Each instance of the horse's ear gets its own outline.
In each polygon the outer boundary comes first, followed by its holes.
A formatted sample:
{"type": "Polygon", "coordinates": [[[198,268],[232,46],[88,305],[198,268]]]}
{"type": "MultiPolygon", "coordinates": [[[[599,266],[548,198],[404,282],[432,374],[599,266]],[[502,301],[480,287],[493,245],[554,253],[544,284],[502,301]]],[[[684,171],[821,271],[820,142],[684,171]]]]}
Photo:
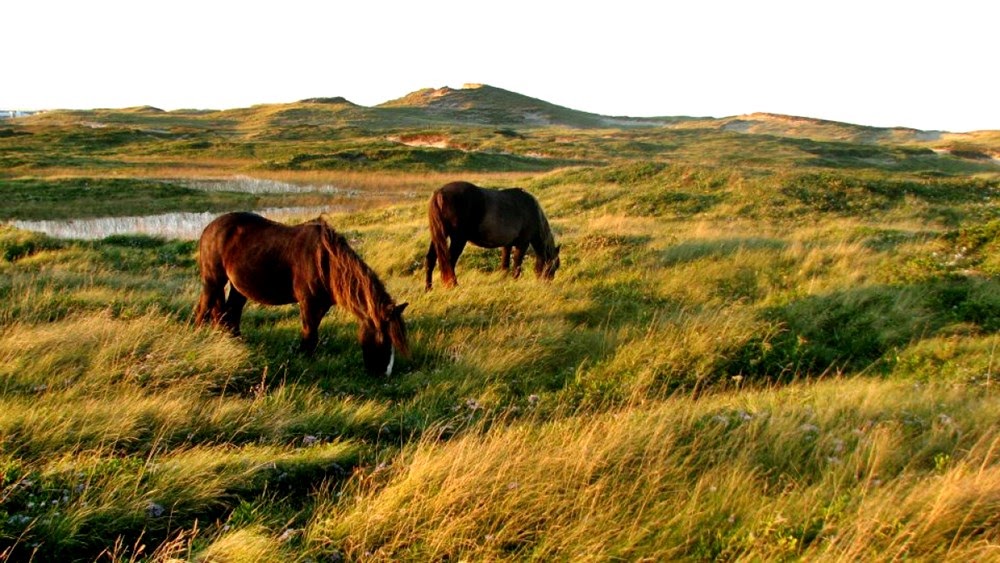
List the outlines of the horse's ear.
{"type": "Polygon", "coordinates": [[[405,303],[399,304],[394,306],[392,312],[395,315],[401,315],[408,305],[408,302],[403,302],[405,303]]]}

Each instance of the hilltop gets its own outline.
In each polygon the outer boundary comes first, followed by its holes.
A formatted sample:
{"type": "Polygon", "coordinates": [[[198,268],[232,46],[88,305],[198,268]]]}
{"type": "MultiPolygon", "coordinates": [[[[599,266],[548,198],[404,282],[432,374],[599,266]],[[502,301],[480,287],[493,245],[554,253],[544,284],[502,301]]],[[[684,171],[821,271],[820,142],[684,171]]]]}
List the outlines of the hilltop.
{"type": "Polygon", "coordinates": [[[751,114],[720,118],[698,119],[689,121],[680,126],[696,128],[703,127],[717,128],[722,130],[750,134],[843,141],[856,143],[903,142],[926,142],[937,141],[949,133],[941,131],[924,131],[912,128],[898,127],[890,128],[876,127],[798,116],[759,112],[751,114]]]}
{"type": "Polygon", "coordinates": [[[605,164],[626,160],[671,161],[692,159],[702,163],[730,164],[771,162],[815,164],[826,167],[853,167],[950,173],[955,171],[996,173],[1000,151],[1000,132],[988,131],[960,134],[904,128],[880,128],[811,118],[764,113],[724,117],[651,117],[607,116],[580,111],[493,86],[468,83],[460,88],[425,88],[375,106],[362,106],[339,96],[310,98],[290,103],[264,104],[225,110],[162,110],[148,106],[118,109],[56,110],[7,121],[0,130],[0,138],[11,139],[0,148],[0,170],[10,173],[96,166],[105,169],[136,160],[174,167],[179,161],[211,167],[238,162],[243,170],[347,170],[539,172],[570,166],[605,164]],[[55,155],[45,147],[62,147],[55,155]]]}
{"type": "Polygon", "coordinates": [[[341,96],[309,98],[285,104],[265,104],[226,110],[182,110],[166,111],[150,106],[115,109],[71,110],[53,110],[25,116],[18,121],[29,123],[64,123],[72,117],[108,118],[123,123],[127,114],[133,122],[145,118],[164,121],[188,117],[199,117],[209,124],[214,119],[237,120],[241,129],[251,128],[316,124],[317,120],[342,125],[363,125],[376,128],[406,127],[431,124],[465,126],[561,127],[585,129],[659,127],[690,129],[716,129],[730,132],[864,143],[893,142],[933,142],[948,138],[983,138],[985,132],[953,133],[942,131],[926,131],[904,127],[885,128],[773,113],[754,113],[746,115],[717,117],[668,116],[646,117],[600,115],[573,109],[486,84],[465,84],[460,88],[442,87],[421,89],[371,107],[358,105],[341,96]]]}
{"type": "Polygon", "coordinates": [[[558,126],[584,128],[595,128],[663,125],[674,122],[680,118],[650,118],[610,117],[576,110],[492,86],[480,84],[465,84],[460,90],[447,87],[422,89],[397,99],[380,104],[379,108],[405,108],[424,112],[430,116],[458,123],[504,125],[543,126],[558,126]]]}

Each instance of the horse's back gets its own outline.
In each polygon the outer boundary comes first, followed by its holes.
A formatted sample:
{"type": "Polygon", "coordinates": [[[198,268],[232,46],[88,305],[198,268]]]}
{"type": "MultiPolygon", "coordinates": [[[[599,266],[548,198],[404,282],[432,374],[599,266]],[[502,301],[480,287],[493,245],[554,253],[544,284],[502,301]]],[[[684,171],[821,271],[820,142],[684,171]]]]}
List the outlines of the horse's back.
{"type": "Polygon", "coordinates": [[[309,226],[292,227],[275,222],[254,213],[235,212],[223,215],[212,221],[203,231],[199,244],[199,260],[203,277],[226,278],[243,293],[255,301],[267,304],[278,304],[294,302],[293,289],[295,272],[299,270],[309,271],[313,269],[298,267],[313,256],[317,241],[311,241],[309,226]]]}
{"type": "Polygon", "coordinates": [[[442,207],[458,211],[473,211],[482,208],[484,197],[486,190],[468,182],[459,181],[446,184],[437,190],[434,196],[442,207]]]}
{"type": "Polygon", "coordinates": [[[211,223],[224,228],[238,227],[251,230],[276,228],[285,229],[292,228],[289,226],[272,220],[253,212],[239,211],[241,212],[229,212],[218,217],[211,223]]]}
{"type": "Polygon", "coordinates": [[[465,181],[455,181],[444,185],[436,190],[435,195],[439,195],[444,202],[469,208],[483,208],[488,205],[511,204],[520,206],[531,205],[535,202],[534,197],[522,188],[516,187],[499,189],[495,188],[484,188],[465,181]]]}
{"type": "Polygon", "coordinates": [[[456,181],[444,185],[435,192],[431,202],[432,221],[437,220],[443,224],[449,235],[456,235],[477,245],[488,248],[526,244],[537,229],[538,204],[531,194],[520,188],[506,188],[502,189],[482,188],[468,182],[456,181]]]}
{"type": "Polygon", "coordinates": [[[223,262],[226,256],[234,246],[243,246],[247,244],[239,240],[245,238],[259,238],[259,233],[272,228],[278,224],[257,214],[248,212],[230,212],[216,218],[207,225],[200,236],[199,243],[200,262],[204,265],[213,262],[223,262]]]}
{"type": "Polygon", "coordinates": [[[440,223],[449,235],[458,234],[467,239],[481,221],[485,212],[485,202],[484,189],[467,182],[458,181],[449,183],[436,190],[432,197],[430,208],[431,219],[440,223]]]}
{"type": "Polygon", "coordinates": [[[259,215],[249,212],[231,212],[219,216],[207,225],[201,235],[199,242],[200,248],[213,243],[221,243],[235,236],[239,233],[246,233],[251,234],[258,231],[267,229],[279,224],[259,215]]]}
{"type": "Polygon", "coordinates": [[[510,218],[533,215],[538,212],[538,203],[534,196],[520,188],[482,188],[468,182],[451,182],[438,188],[431,200],[432,208],[436,206],[447,214],[468,223],[481,223],[485,214],[495,214],[510,218]]]}

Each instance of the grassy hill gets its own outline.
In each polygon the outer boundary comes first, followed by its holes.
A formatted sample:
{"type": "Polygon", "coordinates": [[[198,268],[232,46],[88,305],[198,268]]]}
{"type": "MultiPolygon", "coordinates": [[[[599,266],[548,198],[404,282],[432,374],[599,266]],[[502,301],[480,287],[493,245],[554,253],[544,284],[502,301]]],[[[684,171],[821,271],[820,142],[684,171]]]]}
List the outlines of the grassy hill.
{"type": "Polygon", "coordinates": [[[476,84],[468,84],[459,89],[446,88],[426,89],[411,93],[401,98],[380,104],[378,108],[410,110],[442,121],[472,125],[541,126],[555,126],[579,128],[592,128],[660,125],[676,121],[676,119],[639,119],[623,117],[615,118],[574,110],[492,86],[476,84]]]}
{"type": "Polygon", "coordinates": [[[607,117],[576,111],[494,87],[471,84],[463,89],[426,89],[374,107],[361,107],[342,98],[317,98],[289,104],[273,104],[223,111],[184,110],[168,112],[149,107],[79,111],[52,111],[0,124],[0,172],[4,177],[106,174],[126,168],[131,176],[211,176],[236,172],[266,175],[335,172],[543,172],[571,166],[601,165],[638,159],[714,162],[720,164],[745,161],[818,164],[826,167],[883,168],[970,173],[993,171],[1000,144],[996,132],[957,134],[899,129],[884,129],[810,119],[763,114],[713,119],[607,117]]]}
{"type": "Polygon", "coordinates": [[[61,219],[286,206],[330,206],[328,216],[406,309],[412,352],[389,379],[364,376],[355,319],[336,307],[324,321],[315,357],[295,352],[300,324],[295,307],[248,306],[240,340],[190,323],[199,288],[194,241],[123,234],[97,240],[63,240],[0,225],[0,561],[123,561],[676,560],[993,560],[1000,544],[1000,446],[996,352],[1000,339],[1000,170],[992,159],[997,132],[934,135],[770,115],[616,124],[492,87],[424,91],[369,109],[336,97],[223,111],[163,111],[141,108],[51,112],[0,124],[0,219],[61,219]],[[460,178],[491,186],[521,185],[537,196],[553,225],[564,265],[552,283],[501,276],[498,252],[469,247],[458,266],[459,287],[424,292],[422,261],[427,248],[426,199],[437,186],[460,178]]]}

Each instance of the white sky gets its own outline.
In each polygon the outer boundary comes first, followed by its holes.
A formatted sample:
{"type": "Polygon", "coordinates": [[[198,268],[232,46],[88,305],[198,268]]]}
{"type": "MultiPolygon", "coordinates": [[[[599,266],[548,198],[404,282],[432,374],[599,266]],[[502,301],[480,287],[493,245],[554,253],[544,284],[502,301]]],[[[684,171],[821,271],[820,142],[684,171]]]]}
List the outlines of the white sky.
{"type": "Polygon", "coordinates": [[[150,105],[166,109],[221,109],[339,95],[361,105],[372,106],[422,88],[485,83],[575,109],[608,115],[651,116],[691,115],[720,117],[762,111],[874,125],[962,131],[1000,128],[1000,0],[797,0],[677,0],[551,1],[269,0],[6,0],[0,15],[0,109],[109,108],[150,105]]]}

